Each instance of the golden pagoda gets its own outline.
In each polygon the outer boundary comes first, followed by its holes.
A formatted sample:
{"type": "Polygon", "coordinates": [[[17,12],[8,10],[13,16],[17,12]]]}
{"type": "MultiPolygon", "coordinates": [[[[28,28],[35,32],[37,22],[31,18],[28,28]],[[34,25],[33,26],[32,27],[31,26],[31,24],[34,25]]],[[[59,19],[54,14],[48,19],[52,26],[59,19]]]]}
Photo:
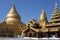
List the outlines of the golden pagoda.
{"type": "Polygon", "coordinates": [[[6,21],[5,19],[4,21],[0,23],[0,36],[7,37],[5,36],[12,37],[16,35],[22,35],[23,30],[25,30],[26,26],[25,25],[21,20],[20,16],[16,10],[14,5],[12,5],[12,7],[8,13],[6,17],[6,21]]]}
{"type": "Polygon", "coordinates": [[[42,28],[43,28],[47,27],[45,26],[48,21],[47,22],[47,17],[43,8],[42,11],[40,18],[40,22],[39,23],[42,28]]]}
{"type": "Polygon", "coordinates": [[[60,37],[60,16],[57,3],[56,2],[55,7],[50,21],[47,20],[47,17],[43,8],[42,11],[41,15],[39,19],[39,21],[32,19],[28,22],[26,26],[29,27],[25,29],[24,32],[26,35],[24,36],[29,37],[41,37],[39,38],[44,37],[48,37],[46,38],[51,37],[54,35],[56,36],[54,37],[60,37]]]}

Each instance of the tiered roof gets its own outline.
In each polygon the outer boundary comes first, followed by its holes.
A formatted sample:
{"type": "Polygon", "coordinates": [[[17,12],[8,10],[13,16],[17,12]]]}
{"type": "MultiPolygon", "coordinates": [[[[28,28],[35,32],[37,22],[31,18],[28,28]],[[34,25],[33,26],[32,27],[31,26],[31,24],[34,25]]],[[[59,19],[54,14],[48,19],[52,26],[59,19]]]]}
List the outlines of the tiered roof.
{"type": "MultiPolygon", "coordinates": [[[[38,25],[42,28],[38,29],[30,26],[32,25],[35,26],[31,23],[29,24],[28,22],[29,25],[27,27],[29,26],[30,28],[31,29],[37,32],[41,32],[39,31],[44,32],[46,32],[51,31],[51,32],[55,31],[59,31],[60,26],[59,28],[60,24],[60,16],[57,3],[56,2],[55,6],[52,16],[52,20],[51,21],[47,21],[47,17],[43,8],[40,18],[39,19],[38,25]]],[[[29,29],[28,27],[26,30],[29,29]]],[[[35,25],[37,25],[36,23],[35,25]]]]}

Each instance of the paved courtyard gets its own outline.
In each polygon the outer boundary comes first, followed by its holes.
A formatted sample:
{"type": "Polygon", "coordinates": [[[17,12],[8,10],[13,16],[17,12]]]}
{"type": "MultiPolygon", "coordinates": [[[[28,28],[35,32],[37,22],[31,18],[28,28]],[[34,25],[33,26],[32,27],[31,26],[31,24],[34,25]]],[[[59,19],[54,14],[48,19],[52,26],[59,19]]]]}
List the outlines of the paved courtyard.
{"type": "Polygon", "coordinates": [[[7,38],[0,37],[0,40],[60,40],[60,38],[9,38],[5,37],[7,38]]]}

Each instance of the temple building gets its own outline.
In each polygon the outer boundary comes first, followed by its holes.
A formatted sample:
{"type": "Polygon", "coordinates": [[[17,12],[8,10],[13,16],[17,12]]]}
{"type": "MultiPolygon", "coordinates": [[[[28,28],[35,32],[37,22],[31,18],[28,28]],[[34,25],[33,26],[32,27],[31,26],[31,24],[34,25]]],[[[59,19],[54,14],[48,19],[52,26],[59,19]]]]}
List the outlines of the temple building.
{"type": "Polygon", "coordinates": [[[60,13],[59,12],[57,3],[56,2],[55,7],[50,21],[47,20],[47,17],[45,13],[45,11],[46,10],[42,9],[41,17],[40,15],[39,21],[33,19],[29,20],[29,21],[26,26],[27,27],[23,32],[25,33],[25,37],[35,37],[40,38],[47,37],[45,38],[51,37],[55,35],[56,39],[58,37],[60,37],[60,13]]]}
{"type": "Polygon", "coordinates": [[[59,12],[57,3],[56,2],[55,7],[50,21],[47,20],[47,17],[45,13],[45,10],[43,8],[39,19],[39,21],[32,19],[30,19],[26,25],[21,21],[21,17],[16,10],[15,6],[13,4],[12,6],[6,17],[6,19],[0,23],[0,37],[13,37],[17,35],[22,35],[22,33],[24,37],[34,37],[41,38],[46,37],[47,38],[55,36],[56,38],[60,37],[60,12],[59,12]]]}
{"type": "Polygon", "coordinates": [[[6,37],[12,37],[16,35],[22,35],[22,31],[25,30],[26,26],[21,20],[21,18],[17,11],[16,10],[14,5],[12,5],[12,7],[8,13],[6,17],[6,20],[2,21],[0,24],[0,37],[3,37],[1,36],[6,37]]]}

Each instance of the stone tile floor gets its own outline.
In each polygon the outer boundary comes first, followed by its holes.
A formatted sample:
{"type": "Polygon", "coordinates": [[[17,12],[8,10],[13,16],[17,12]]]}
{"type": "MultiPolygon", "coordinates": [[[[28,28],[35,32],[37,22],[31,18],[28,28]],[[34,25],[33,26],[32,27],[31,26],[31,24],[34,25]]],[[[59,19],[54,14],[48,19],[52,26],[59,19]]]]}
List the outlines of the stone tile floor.
{"type": "Polygon", "coordinates": [[[4,37],[0,37],[0,40],[60,40],[60,38],[12,38],[4,37]]]}

